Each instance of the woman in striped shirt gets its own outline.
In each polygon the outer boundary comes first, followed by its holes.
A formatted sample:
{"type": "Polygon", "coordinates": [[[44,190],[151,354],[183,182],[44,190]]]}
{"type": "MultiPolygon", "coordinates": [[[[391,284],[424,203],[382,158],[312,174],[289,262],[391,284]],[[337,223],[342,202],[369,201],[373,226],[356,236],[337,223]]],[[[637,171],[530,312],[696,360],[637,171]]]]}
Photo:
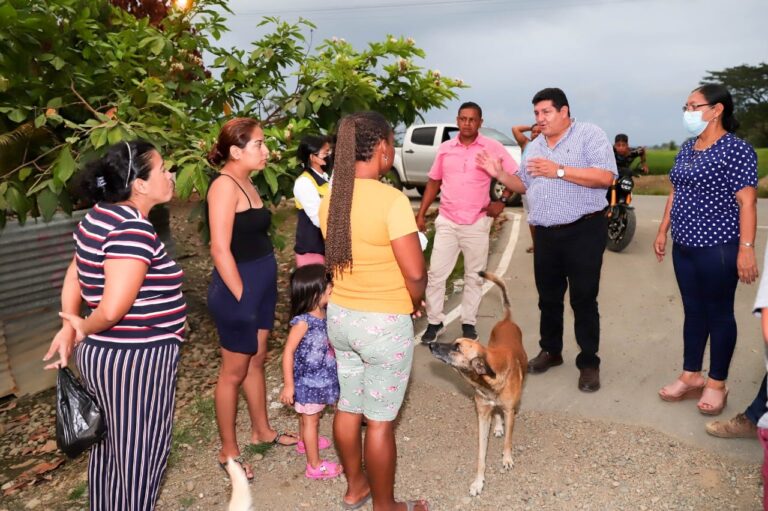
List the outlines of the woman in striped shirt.
{"type": "Polygon", "coordinates": [[[74,232],[75,255],[65,275],[62,292],[62,325],[44,359],[60,356],[45,369],[66,366],[73,349],[86,386],[104,410],[108,436],[92,448],[88,471],[90,510],[150,510],[154,507],[170,450],[178,359],[186,317],[186,304],[181,291],[183,272],[168,255],[147,217],[153,206],[167,202],[172,198],[174,185],[158,151],[147,141],[120,142],[109,148],[104,156],[88,165],[81,176],[80,183],[83,198],[96,204],[74,232]],[[90,313],[84,318],[79,315],[84,301],[90,313]]]}

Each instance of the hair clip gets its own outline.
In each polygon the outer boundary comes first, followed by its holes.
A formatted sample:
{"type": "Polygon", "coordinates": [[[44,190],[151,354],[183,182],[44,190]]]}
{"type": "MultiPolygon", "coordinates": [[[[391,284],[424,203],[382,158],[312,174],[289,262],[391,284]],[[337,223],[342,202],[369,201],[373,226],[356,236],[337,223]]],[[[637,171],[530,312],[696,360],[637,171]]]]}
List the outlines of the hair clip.
{"type": "Polygon", "coordinates": [[[102,176],[98,176],[96,179],[96,184],[97,188],[102,189],[106,188],[106,181],[104,177],[102,176]]]}

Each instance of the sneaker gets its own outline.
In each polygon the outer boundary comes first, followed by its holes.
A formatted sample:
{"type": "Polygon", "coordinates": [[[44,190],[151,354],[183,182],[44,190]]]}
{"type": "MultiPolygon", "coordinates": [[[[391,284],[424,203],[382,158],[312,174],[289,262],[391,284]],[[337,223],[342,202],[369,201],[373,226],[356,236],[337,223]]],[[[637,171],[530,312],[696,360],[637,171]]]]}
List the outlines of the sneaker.
{"type": "Polygon", "coordinates": [[[727,421],[713,421],[706,424],[706,432],[711,435],[722,438],[755,438],[757,434],[757,426],[750,421],[744,413],[740,413],[727,421]]]}
{"type": "Polygon", "coordinates": [[[438,336],[440,336],[445,330],[443,323],[436,324],[428,324],[427,328],[421,339],[421,344],[429,344],[435,342],[438,336]]]}
{"type": "Polygon", "coordinates": [[[306,464],[305,477],[312,479],[329,479],[337,477],[342,474],[343,468],[341,465],[330,461],[322,460],[317,467],[313,467],[308,463],[306,464]]]}
{"type": "Polygon", "coordinates": [[[474,340],[478,339],[478,335],[475,328],[475,325],[469,324],[462,324],[462,337],[474,340]]]}

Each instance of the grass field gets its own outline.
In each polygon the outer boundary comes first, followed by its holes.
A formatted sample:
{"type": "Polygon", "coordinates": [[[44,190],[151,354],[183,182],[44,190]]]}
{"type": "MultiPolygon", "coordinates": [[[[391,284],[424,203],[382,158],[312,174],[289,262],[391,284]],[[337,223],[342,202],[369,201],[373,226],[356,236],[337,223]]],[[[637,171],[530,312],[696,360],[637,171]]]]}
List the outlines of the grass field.
{"type": "MultiPolygon", "coordinates": [[[[647,152],[647,161],[650,175],[666,175],[673,166],[674,158],[678,151],[676,150],[653,150],[649,149],[647,152]]],[[[768,148],[757,149],[758,159],[758,174],[759,178],[765,177],[768,173],[768,148]]]]}

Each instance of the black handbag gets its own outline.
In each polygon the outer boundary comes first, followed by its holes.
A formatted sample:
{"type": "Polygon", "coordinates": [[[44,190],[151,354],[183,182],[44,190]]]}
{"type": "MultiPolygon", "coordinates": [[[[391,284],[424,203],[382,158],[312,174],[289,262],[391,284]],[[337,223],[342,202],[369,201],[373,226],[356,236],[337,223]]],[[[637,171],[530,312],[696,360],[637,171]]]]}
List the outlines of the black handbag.
{"type": "Polygon", "coordinates": [[[106,426],[101,408],[96,402],[94,398],[83,386],[69,368],[63,367],[58,370],[57,382],[56,429],[56,439],[58,448],[72,459],[93,445],[101,441],[106,436],[106,426]]]}

